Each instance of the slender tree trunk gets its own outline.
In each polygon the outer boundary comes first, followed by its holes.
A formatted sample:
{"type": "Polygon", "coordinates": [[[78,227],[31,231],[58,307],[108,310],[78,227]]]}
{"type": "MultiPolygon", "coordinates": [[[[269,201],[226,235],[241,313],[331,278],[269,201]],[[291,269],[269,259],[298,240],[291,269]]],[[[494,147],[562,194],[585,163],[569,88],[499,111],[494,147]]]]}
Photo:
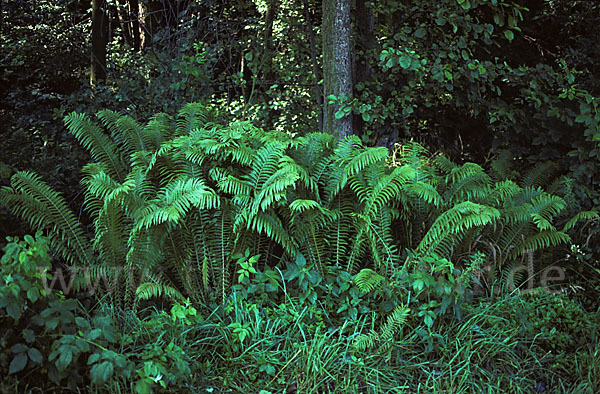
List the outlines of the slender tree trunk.
{"type": "Polygon", "coordinates": [[[323,22],[322,26],[323,46],[324,103],[323,110],[323,131],[336,135],[341,138],[353,134],[351,113],[338,119],[335,115],[339,108],[338,104],[329,104],[329,96],[332,95],[349,101],[352,97],[352,88],[351,39],[350,35],[351,27],[350,14],[351,0],[323,0],[323,22]]]}
{"type": "MultiPolygon", "coordinates": [[[[371,68],[368,61],[367,53],[375,47],[374,26],[374,16],[373,9],[367,5],[367,0],[356,0],[355,18],[356,36],[354,51],[355,56],[353,69],[354,83],[354,88],[362,82],[369,80],[371,76],[371,68]]],[[[354,115],[353,120],[354,131],[358,136],[362,136],[364,127],[364,122],[361,115],[354,115]]]]}
{"type": "Polygon", "coordinates": [[[131,18],[127,9],[127,3],[117,2],[114,7],[116,11],[114,14],[114,16],[118,22],[121,29],[124,42],[129,46],[133,47],[131,24],[130,22],[131,18]]]}
{"type": "Polygon", "coordinates": [[[139,5],[138,0],[128,0],[129,14],[131,20],[130,25],[132,44],[132,46],[136,52],[141,49],[141,34],[139,18],[139,5]]]}
{"type": "Polygon", "coordinates": [[[312,61],[313,70],[314,88],[315,100],[317,104],[318,112],[317,116],[318,118],[318,130],[323,133],[323,105],[322,92],[318,82],[322,79],[321,78],[317,55],[315,34],[311,16],[309,10],[308,0],[304,0],[304,11],[307,24],[312,61]]]}
{"type": "Polygon", "coordinates": [[[90,80],[91,85],[94,86],[99,82],[106,79],[106,49],[108,41],[108,12],[106,0],[92,0],[92,36],[91,40],[92,44],[91,57],[90,80]]]}
{"type": "Polygon", "coordinates": [[[263,40],[263,57],[262,61],[263,79],[267,82],[274,80],[273,63],[272,61],[274,49],[273,40],[273,26],[279,7],[279,0],[270,0],[268,6],[265,22],[265,26],[263,40]]]}

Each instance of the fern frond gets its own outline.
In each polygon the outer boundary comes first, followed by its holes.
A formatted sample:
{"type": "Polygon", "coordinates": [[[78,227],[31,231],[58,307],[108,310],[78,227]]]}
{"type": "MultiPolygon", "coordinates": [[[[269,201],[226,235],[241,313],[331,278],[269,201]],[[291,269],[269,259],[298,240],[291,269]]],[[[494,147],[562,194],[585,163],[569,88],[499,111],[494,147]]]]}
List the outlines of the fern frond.
{"type": "Polygon", "coordinates": [[[384,277],[373,270],[368,268],[360,270],[354,277],[354,282],[363,296],[364,295],[372,291],[383,283],[386,277],[384,277]]]}
{"type": "Polygon", "coordinates": [[[200,103],[188,103],[180,110],[176,122],[175,136],[189,135],[192,130],[203,127],[206,123],[208,118],[208,111],[205,105],[200,103]]]}
{"type": "Polygon", "coordinates": [[[75,137],[82,146],[89,151],[94,160],[104,165],[110,175],[120,181],[125,178],[126,168],[121,159],[117,147],[103,132],[103,131],[84,114],[78,114],[74,112],[65,117],[65,123],[68,129],[75,137]]]}
{"type": "Polygon", "coordinates": [[[102,110],[97,113],[97,116],[108,130],[111,132],[112,139],[120,146],[123,153],[129,158],[135,153],[141,151],[146,151],[150,150],[151,142],[149,136],[145,135],[145,131],[143,127],[132,118],[109,110],[102,110]]]}
{"type": "Polygon", "coordinates": [[[465,200],[464,202],[457,204],[450,209],[444,212],[437,218],[423,238],[418,247],[419,250],[426,251],[437,251],[442,244],[442,241],[446,240],[446,245],[443,249],[448,253],[449,251],[447,246],[453,244],[450,238],[457,237],[469,229],[477,227],[480,228],[492,223],[500,218],[500,212],[495,208],[474,203],[465,200]]]}
{"type": "Polygon", "coordinates": [[[597,211],[584,211],[580,212],[574,216],[568,221],[564,224],[562,231],[566,232],[574,228],[575,225],[578,221],[583,220],[588,221],[597,219],[600,217],[597,211]]]}
{"type": "Polygon", "coordinates": [[[170,286],[154,283],[144,283],[137,287],[136,291],[136,295],[138,299],[143,300],[147,300],[153,298],[159,298],[163,297],[170,300],[183,302],[186,300],[181,293],[176,289],[170,286]]]}
{"type": "Polygon", "coordinates": [[[12,213],[28,222],[32,228],[46,230],[53,247],[63,256],[68,263],[83,266],[87,266],[93,264],[93,259],[88,240],[85,236],[76,217],[67,205],[61,194],[51,189],[37,174],[29,172],[17,172],[11,178],[11,187],[6,186],[0,189],[0,203],[9,209],[12,213]]]}
{"type": "Polygon", "coordinates": [[[548,161],[537,163],[523,178],[522,183],[523,187],[534,187],[545,186],[547,183],[553,176],[558,168],[558,165],[554,162],[548,161]]]}

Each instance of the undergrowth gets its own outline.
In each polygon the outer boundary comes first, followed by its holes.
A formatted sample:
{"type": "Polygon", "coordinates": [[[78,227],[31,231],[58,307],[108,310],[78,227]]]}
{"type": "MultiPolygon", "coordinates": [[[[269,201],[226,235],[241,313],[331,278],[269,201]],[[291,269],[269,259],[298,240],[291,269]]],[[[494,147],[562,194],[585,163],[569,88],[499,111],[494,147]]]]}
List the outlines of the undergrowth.
{"type": "Polygon", "coordinates": [[[89,391],[136,392],[362,393],[381,392],[596,392],[600,391],[598,310],[586,309],[565,293],[569,283],[549,273],[561,272],[569,260],[554,264],[571,247],[573,230],[579,221],[596,221],[597,213],[565,210],[571,197],[567,180],[548,177],[548,165],[541,165],[520,177],[503,156],[494,161],[489,172],[473,162],[458,165],[411,142],[397,147],[391,155],[386,148],[368,148],[354,137],[338,141],[328,134],[311,134],[301,137],[263,131],[248,123],[220,124],[216,115],[199,104],[187,104],[175,118],[158,113],[146,125],[111,111],[100,111],[97,121],[75,112],[66,118],[67,127],[94,159],[83,169],[82,183],[93,228],[85,227],[60,194],[32,172],[18,172],[0,192],[0,203],[39,231],[34,237],[8,239],[0,271],[1,370],[9,377],[2,382],[2,391],[63,391],[86,387],[89,391]]]}

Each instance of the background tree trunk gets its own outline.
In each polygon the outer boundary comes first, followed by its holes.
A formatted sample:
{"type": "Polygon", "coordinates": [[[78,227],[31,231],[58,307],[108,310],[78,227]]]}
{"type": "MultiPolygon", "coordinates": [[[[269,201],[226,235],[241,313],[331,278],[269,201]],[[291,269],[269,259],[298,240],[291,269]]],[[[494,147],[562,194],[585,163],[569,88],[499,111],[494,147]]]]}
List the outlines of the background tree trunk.
{"type": "Polygon", "coordinates": [[[329,104],[328,96],[333,95],[339,98],[343,96],[350,101],[352,97],[352,75],[350,31],[351,27],[350,12],[351,0],[323,0],[323,20],[322,24],[324,93],[323,120],[323,131],[342,137],[353,135],[351,114],[336,120],[335,114],[339,108],[339,104],[329,104]]]}
{"type": "Polygon", "coordinates": [[[108,12],[106,0],[92,0],[92,36],[91,40],[92,46],[91,54],[90,85],[95,86],[98,82],[106,79],[106,49],[108,41],[108,12]]]}
{"type": "MultiPolygon", "coordinates": [[[[375,47],[374,24],[375,20],[374,17],[373,8],[367,5],[367,0],[356,0],[355,19],[356,32],[356,37],[354,45],[354,63],[353,67],[354,89],[360,82],[368,81],[371,77],[371,66],[370,68],[367,53],[375,47]]],[[[362,136],[364,127],[364,122],[361,115],[353,115],[353,130],[356,135],[362,136]]]]}
{"type": "Polygon", "coordinates": [[[314,28],[311,17],[308,2],[308,0],[303,0],[304,10],[310,44],[313,72],[314,88],[315,100],[317,104],[318,112],[317,116],[318,118],[318,128],[319,132],[323,132],[323,96],[319,83],[321,79],[321,75],[318,61],[314,28]]]}

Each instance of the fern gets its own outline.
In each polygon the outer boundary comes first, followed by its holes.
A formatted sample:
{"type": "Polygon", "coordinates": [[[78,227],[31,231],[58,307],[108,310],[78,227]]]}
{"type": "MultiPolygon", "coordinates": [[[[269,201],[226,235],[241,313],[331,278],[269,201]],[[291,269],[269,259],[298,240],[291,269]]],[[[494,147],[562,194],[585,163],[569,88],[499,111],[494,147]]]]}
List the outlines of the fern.
{"type": "MultiPolygon", "coordinates": [[[[206,302],[215,298],[222,301],[228,297],[233,275],[233,255],[246,251],[262,257],[271,268],[301,253],[324,274],[333,265],[357,273],[356,282],[363,292],[371,291],[401,265],[400,255],[406,248],[456,259],[492,244],[501,268],[516,264],[529,251],[545,250],[565,242],[576,221],[593,219],[594,213],[582,213],[560,227],[556,223],[566,205],[563,199],[540,188],[548,167],[539,167],[524,177],[521,186],[510,173],[511,158],[492,164],[492,177],[476,164],[457,165],[441,155],[432,157],[421,145],[411,142],[397,147],[391,155],[385,148],[366,148],[356,136],[339,141],[331,135],[315,133],[300,137],[260,130],[247,121],[223,125],[212,121],[206,105],[194,103],[186,105],[175,118],[159,113],[146,124],[108,110],[98,114],[102,127],[86,116],[73,113],[64,120],[69,130],[90,153],[94,161],[83,168],[82,185],[85,189],[85,207],[94,223],[94,233],[89,241],[63,199],[31,172],[14,175],[10,186],[0,189],[0,202],[35,227],[49,231],[54,246],[67,262],[88,267],[90,281],[119,268],[127,273],[114,279],[116,303],[133,308],[137,299],[158,296],[206,302]]],[[[387,341],[403,320],[400,308],[367,341],[387,341]]]]}
{"type": "Polygon", "coordinates": [[[11,177],[11,186],[7,186],[0,189],[0,203],[8,208],[11,212],[27,221],[32,228],[46,231],[54,249],[59,252],[68,263],[76,265],[89,265],[94,262],[88,240],[85,236],[76,217],[68,207],[63,197],[52,189],[35,174],[28,172],[18,172],[11,177]]]}

